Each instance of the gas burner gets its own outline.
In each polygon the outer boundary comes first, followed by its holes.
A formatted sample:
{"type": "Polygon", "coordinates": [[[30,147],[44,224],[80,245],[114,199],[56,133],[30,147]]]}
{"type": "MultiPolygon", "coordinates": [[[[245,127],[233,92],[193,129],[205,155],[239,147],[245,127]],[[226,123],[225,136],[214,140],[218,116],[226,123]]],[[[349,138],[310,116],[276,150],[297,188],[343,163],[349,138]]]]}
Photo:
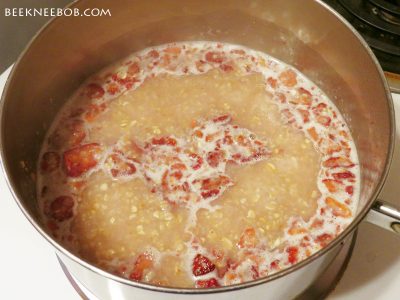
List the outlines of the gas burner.
{"type": "Polygon", "coordinates": [[[400,0],[323,0],[348,20],[363,37],[372,49],[384,70],[391,73],[400,74],[400,0]]]}
{"type": "MultiPolygon", "coordinates": [[[[400,0],[369,0],[369,3],[371,7],[372,12],[378,16],[386,22],[389,23],[399,26],[400,26],[400,0]]],[[[400,30],[400,27],[397,27],[398,30],[400,30]]]]}

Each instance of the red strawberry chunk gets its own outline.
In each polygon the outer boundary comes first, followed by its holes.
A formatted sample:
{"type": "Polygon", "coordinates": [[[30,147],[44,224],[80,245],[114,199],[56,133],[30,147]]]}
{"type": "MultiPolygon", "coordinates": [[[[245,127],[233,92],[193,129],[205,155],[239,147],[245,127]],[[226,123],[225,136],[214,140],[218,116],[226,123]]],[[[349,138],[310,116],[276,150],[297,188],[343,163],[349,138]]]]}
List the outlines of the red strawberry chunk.
{"type": "Polygon", "coordinates": [[[206,61],[214,63],[220,63],[224,62],[225,58],[225,56],[223,52],[211,51],[209,52],[207,52],[205,56],[206,61]]]}
{"type": "Polygon", "coordinates": [[[323,166],[328,168],[345,167],[350,167],[354,166],[354,163],[349,159],[345,157],[331,157],[323,162],[323,166]]]}
{"type": "Polygon", "coordinates": [[[196,288],[209,288],[218,287],[220,286],[217,280],[218,279],[212,278],[211,279],[205,280],[200,280],[196,281],[196,288]]]}
{"type": "Polygon", "coordinates": [[[347,186],[345,189],[346,193],[350,194],[348,195],[353,195],[354,189],[354,187],[352,186],[347,186]]]}
{"type": "Polygon", "coordinates": [[[86,136],[86,133],[83,121],[78,119],[70,119],[63,124],[63,126],[59,128],[50,136],[49,141],[51,145],[55,147],[60,148],[66,145],[73,147],[79,145],[83,140],[86,136]]]}
{"type": "Polygon", "coordinates": [[[334,173],[332,175],[336,180],[345,179],[354,178],[355,176],[352,172],[348,171],[344,172],[334,173]]]}
{"type": "Polygon", "coordinates": [[[232,119],[230,115],[223,115],[219,116],[213,119],[213,122],[216,123],[221,123],[225,124],[230,122],[232,119]]]}
{"type": "Polygon", "coordinates": [[[228,176],[220,175],[216,177],[209,178],[202,180],[202,185],[201,189],[204,190],[209,190],[218,189],[231,183],[231,179],[228,176]]]}
{"type": "Polygon", "coordinates": [[[139,281],[143,279],[143,276],[145,271],[153,266],[153,260],[152,256],[147,253],[143,253],[138,256],[136,260],[132,271],[130,275],[129,274],[129,279],[136,281],[139,281]]]}
{"type": "Polygon", "coordinates": [[[193,170],[197,170],[200,169],[203,163],[203,158],[197,154],[195,153],[190,153],[189,156],[193,161],[193,164],[191,166],[193,170]]]}
{"type": "Polygon", "coordinates": [[[254,265],[252,266],[251,267],[252,278],[255,279],[256,279],[260,277],[259,270],[258,266],[257,265],[254,265]]]}
{"type": "Polygon", "coordinates": [[[50,203],[50,204],[46,212],[47,215],[56,220],[60,222],[70,219],[73,215],[73,213],[74,201],[72,197],[68,196],[60,196],[56,198],[50,203]]]}
{"type": "Polygon", "coordinates": [[[288,259],[289,263],[294,264],[298,261],[298,248],[293,246],[292,247],[288,247],[286,251],[287,251],[288,255],[288,259]]]}
{"type": "Polygon", "coordinates": [[[87,109],[87,111],[84,116],[85,120],[86,120],[89,122],[91,122],[95,120],[100,114],[106,110],[107,106],[105,103],[103,103],[99,105],[95,104],[90,104],[87,109]]]}
{"type": "Polygon", "coordinates": [[[52,172],[58,168],[60,163],[60,156],[55,152],[47,152],[43,154],[41,164],[41,170],[45,172],[52,172]]]}
{"type": "Polygon", "coordinates": [[[275,260],[270,263],[270,268],[274,270],[278,270],[279,268],[279,260],[275,260]]]}
{"type": "Polygon", "coordinates": [[[136,62],[132,63],[128,68],[128,71],[127,71],[129,75],[135,75],[140,72],[140,67],[138,63],[136,62]]]}
{"type": "Polygon", "coordinates": [[[101,98],[104,94],[105,92],[103,88],[99,85],[95,83],[91,83],[87,85],[85,89],[85,93],[88,98],[93,99],[101,98]]]}
{"type": "Polygon", "coordinates": [[[297,84],[297,80],[296,78],[297,76],[295,72],[289,69],[282,72],[279,76],[279,78],[283,84],[284,85],[287,87],[292,87],[297,84]]]}
{"type": "Polygon", "coordinates": [[[97,165],[96,155],[100,153],[101,147],[96,143],[90,143],[92,144],[87,144],[73,148],[65,152],[64,153],[63,157],[66,174],[70,177],[78,177],[91,169],[97,165]]]}
{"type": "Polygon", "coordinates": [[[234,67],[232,65],[226,64],[221,64],[220,67],[221,70],[225,72],[229,72],[234,70],[234,67]]]}
{"type": "Polygon", "coordinates": [[[106,161],[112,163],[112,166],[110,172],[113,177],[117,177],[131,175],[135,173],[136,173],[136,168],[134,164],[123,160],[119,155],[115,154],[111,154],[107,159],[106,161]]]}
{"type": "Polygon", "coordinates": [[[225,154],[224,152],[220,150],[216,150],[216,151],[209,152],[207,155],[207,161],[211,167],[218,167],[219,164],[225,160],[225,154]]]}
{"type": "Polygon", "coordinates": [[[211,272],[215,269],[215,265],[206,257],[200,254],[197,254],[194,259],[193,262],[192,271],[195,276],[201,276],[211,272]]]}
{"type": "Polygon", "coordinates": [[[209,190],[201,193],[201,196],[205,199],[212,197],[214,197],[218,195],[220,191],[219,189],[212,189],[214,190],[209,190]]]}
{"type": "Polygon", "coordinates": [[[318,243],[323,247],[325,247],[333,238],[333,236],[331,234],[325,233],[320,235],[314,240],[318,243]]]}
{"type": "Polygon", "coordinates": [[[331,122],[331,118],[327,116],[323,116],[321,115],[316,117],[317,122],[327,127],[328,126],[329,126],[331,122]]]}
{"type": "Polygon", "coordinates": [[[159,138],[153,138],[151,142],[154,145],[161,145],[176,146],[177,144],[177,140],[171,137],[161,137],[159,138]]]}
{"type": "Polygon", "coordinates": [[[254,228],[247,228],[242,235],[237,245],[240,248],[255,248],[259,241],[256,235],[256,232],[254,228]]]}

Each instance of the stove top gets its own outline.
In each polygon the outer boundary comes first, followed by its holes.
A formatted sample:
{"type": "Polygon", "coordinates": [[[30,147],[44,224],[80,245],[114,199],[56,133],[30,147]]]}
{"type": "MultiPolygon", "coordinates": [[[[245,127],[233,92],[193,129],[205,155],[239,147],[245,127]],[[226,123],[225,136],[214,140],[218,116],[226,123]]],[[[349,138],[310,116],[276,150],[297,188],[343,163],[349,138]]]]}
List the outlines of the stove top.
{"type": "Polygon", "coordinates": [[[389,72],[400,74],[400,0],[322,0],[329,5],[342,15],[363,37],[369,45],[377,57],[383,69],[389,72]]]}

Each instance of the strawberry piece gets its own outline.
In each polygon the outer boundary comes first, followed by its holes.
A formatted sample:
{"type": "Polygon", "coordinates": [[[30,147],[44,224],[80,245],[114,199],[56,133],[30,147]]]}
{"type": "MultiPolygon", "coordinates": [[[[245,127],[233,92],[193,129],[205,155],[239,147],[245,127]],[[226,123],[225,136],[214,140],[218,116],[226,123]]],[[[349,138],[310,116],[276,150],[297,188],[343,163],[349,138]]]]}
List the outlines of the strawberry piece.
{"type": "Polygon", "coordinates": [[[225,157],[225,153],[224,152],[220,150],[216,150],[216,151],[209,152],[207,155],[207,161],[211,167],[218,167],[219,164],[224,161],[225,157]]]}
{"type": "Polygon", "coordinates": [[[73,198],[69,196],[59,196],[53,200],[49,206],[47,211],[46,212],[47,215],[56,220],[60,222],[62,222],[69,219],[73,216],[73,212],[74,202],[73,198]]]}
{"type": "Polygon", "coordinates": [[[181,47],[175,46],[170,46],[172,47],[168,47],[163,50],[166,54],[167,53],[174,55],[179,55],[181,52],[181,47]]]}
{"type": "Polygon", "coordinates": [[[60,127],[50,136],[49,141],[50,144],[57,148],[60,148],[66,145],[73,147],[79,145],[83,140],[86,136],[86,133],[83,121],[78,119],[71,119],[67,121],[63,127],[60,127]]]}
{"type": "Polygon", "coordinates": [[[201,194],[202,198],[206,199],[208,198],[217,196],[220,192],[220,190],[218,189],[212,189],[214,190],[210,190],[203,192],[201,192],[201,194]]]}
{"type": "Polygon", "coordinates": [[[255,229],[253,228],[247,228],[244,232],[240,238],[239,242],[237,244],[238,247],[241,248],[255,248],[259,241],[256,235],[255,229]]]}
{"type": "Polygon", "coordinates": [[[324,222],[324,220],[319,219],[315,219],[311,225],[312,228],[321,228],[323,226],[324,222]]]}
{"type": "Polygon", "coordinates": [[[220,187],[228,184],[232,182],[231,181],[229,177],[223,175],[219,175],[218,177],[206,179],[202,181],[202,189],[208,190],[221,188],[220,187]]]}
{"type": "Polygon", "coordinates": [[[112,95],[114,95],[119,92],[120,92],[120,90],[118,84],[117,84],[113,82],[111,82],[107,87],[107,92],[112,95]]]}
{"type": "Polygon", "coordinates": [[[127,72],[127,74],[123,78],[118,75],[120,74],[112,74],[111,77],[114,81],[128,89],[132,88],[132,87],[135,83],[139,81],[139,80],[127,72]]]}
{"type": "Polygon", "coordinates": [[[192,269],[193,275],[197,276],[201,276],[207,274],[211,272],[215,269],[215,264],[214,264],[206,257],[200,254],[197,254],[194,259],[192,269]]]}
{"type": "Polygon", "coordinates": [[[145,270],[151,268],[153,265],[153,259],[151,255],[147,253],[143,253],[138,256],[136,260],[132,271],[129,276],[129,279],[136,281],[139,281],[143,279],[143,277],[145,270]]]}
{"type": "Polygon", "coordinates": [[[225,144],[228,145],[232,145],[234,142],[233,137],[231,135],[227,134],[226,133],[222,141],[224,145],[225,144]]]}
{"type": "Polygon", "coordinates": [[[340,182],[337,181],[332,179],[325,179],[321,181],[325,184],[325,185],[330,193],[335,193],[337,190],[340,183],[340,182]]]}
{"type": "Polygon", "coordinates": [[[170,177],[171,176],[174,177],[178,180],[179,180],[183,177],[183,173],[182,172],[178,170],[178,171],[171,173],[170,177]]]}
{"type": "Polygon", "coordinates": [[[354,163],[349,159],[345,157],[331,157],[323,162],[323,166],[328,168],[347,167],[353,167],[354,165],[354,163]]]}
{"type": "Polygon", "coordinates": [[[246,137],[242,135],[238,135],[236,138],[237,143],[242,146],[244,147],[248,147],[252,145],[251,144],[250,140],[246,137]]]}
{"type": "Polygon", "coordinates": [[[311,92],[308,90],[302,87],[301,86],[298,90],[298,92],[302,95],[306,95],[310,97],[312,96],[311,92]]]}
{"type": "Polygon", "coordinates": [[[310,122],[309,121],[310,119],[309,118],[310,114],[309,111],[301,109],[296,110],[299,112],[302,117],[304,123],[310,122]]]}
{"type": "Polygon", "coordinates": [[[84,126],[84,122],[80,120],[74,120],[69,126],[70,133],[69,140],[69,145],[72,146],[76,146],[80,144],[86,136],[85,128],[84,126]]]}
{"type": "Polygon", "coordinates": [[[217,280],[218,279],[212,278],[211,279],[205,280],[200,280],[196,281],[196,288],[209,288],[218,287],[220,286],[217,280]]]}
{"type": "Polygon", "coordinates": [[[330,117],[324,116],[317,116],[317,118],[316,118],[318,123],[325,126],[326,127],[328,127],[331,123],[332,119],[330,117]]]}
{"type": "Polygon", "coordinates": [[[221,70],[225,72],[230,72],[234,70],[234,67],[232,65],[226,64],[221,64],[220,67],[221,70]]]}
{"type": "Polygon", "coordinates": [[[336,152],[338,152],[342,150],[342,147],[341,146],[337,144],[331,143],[327,149],[327,153],[330,155],[336,152]]]}
{"type": "Polygon", "coordinates": [[[350,195],[353,195],[354,190],[353,186],[347,186],[345,189],[346,193],[350,195]]]}
{"type": "Polygon", "coordinates": [[[298,248],[294,246],[290,247],[289,246],[286,250],[288,254],[288,259],[289,263],[294,264],[298,261],[298,248]]]}
{"type": "Polygon", "coordinates": [[[84,117],[86,121],[90,122],[94,121],[95,118],[103,112],[104,112],[107,107],[108,106],[104,103],[103,103],[99,105],[95,104],[90,104],[88,108],[86,113],[85,113],[84,117]]]}
{"type": "Polygon", "coordinates": [[[185,164],[181,163],[176,163],[171,166],[171,170],[178,170],[183,171],[187,169],[185,164]]]}
{"type": "Polygon", "coordinates": [[[197,154],[195,153],[190,153],[189,156],[192,160],[194,160],[193,164],[191,166],[193,170],[196,170],[200,169],[203,163],[203,158],[197,154]]]}
{"type": "Polygon", "coordinates": [[[307,90],[303,88],[300,88],[296,91],[298,92],[296,96],[291,99],[290,98],[290,103],[297,104],[305,105],[307,106],[311,105],[312,101],[312,97],[310,92],[307,90]]]}
{"type": "Polygon", "coordinates": [[[124,153],[126,155],[136,162],[136,160],[138,161],[140,160],[145,150],[144,150],[142,146],[135,141],[135,140],[132,139],[127,142],[126,146],[121,149],[124,153]]]}
{"type": "Polygon", "coordinates": [[[235,49],[230,51],[232,52],[230,53],[236,54],[242,56],[243,56],[247,53],[243,50],[241,49],[235,49]]]}
{"type": "Polygon", "coordinates": [[[201,130],[198,130],[194,131],[193,135],[198,138],[202,138],[203,136],[203,132],[201,130]]]}
{"type": "Polygon", "coordinates": [[[225,264],[221,265],[222,266],[217,266],[217,274],[219,278],[223,278],[228,271],[235,268],[235,263],[231,258],[227,258],[225,264]]]}
{"type": "Polygon", "coordinates": [[[254,280],[260,277],[259,273],[259,269],[257,265],[252,265],[251,268],[252,277],[254,280]]]}
{"type": "Polygon", "coordinates": [[[290,124],[296,121],[295,120],[295,119],[293,114],[287,109],[283,109],[281,112],[286,119],[286,121],[290,124]]]}
{"type": "Polygon", "coordinates": [[[346,172],[333,173],[332,175],[334,179],[338,180],[345,179],[355,178],[355,175],[351,172],[350,171],[346,171],[346,172]]]}
{"type": "Polygon", "coordinates": [[[176,146],[177,144],[177,140],[171,137],[161,137],[159,138],[153,138],[151,142],[154,145],[161,145],[176,146]]]}
{"type": "Polygon", "coordinates": [[[331,197],[327,197],[325,201],[329,208],[330,207],[332,210],[332,212],[334,216],[346,218],[351,217],[352,214],[350,208],[349,210],[348,206],[342,203],[331,197]]]}
{"type": "Polygon", "coordinates": [[[283,71],[279,76],[279,78],[286,87],[292,87],[297,84],[297,80],[296,78],[297,76],[295,72],[291,70],[285,70],[287,71],[283,71]]]}
{"type": "Polygon", "coordinates": [[[154,50],[149,51],[148,54],[150,57],[154,58],[158,58],[160,56],[158,51],[153,49],[154,50]]]}
{"type": "Polygon", "coordinates": [[[322,113],[326,110],[327,106],[325,103],[321,103],[317,104],[314,108],[313,106],[313,110],[316,115],[320,115],[322,113]]]}
{"type": "Polygon", "coordinates": [[[130,75],[135,75],[140,72],[140,68],[138,63],[136,62],[132,63],[128,68],[127,73],[130,75]]]}
{"type": "Polygon", "coordinates": [[[308,133],[314,141],[318,141],[319,140],[319,136],[315,128],[316,127],[312,127],[308,129],[307,130],[308,133]]]}
{"type": "Polygon", "coordinates": [[[276,88],[277,84],[277,80],[271,77],[268,77],[266,81],[269,86],[273,88],[276,88]]]}
{"type": "Polygon", "coordinates": [[[105,92],[103,88],[98,84],[94,83],[90,83],[85,87],[85,91],[84,92],[87,97],[91,99],[96,99],[101,98],[104,94],[105,92]]]}
{"type": "Polygon", "coordinates": [[[275,260],[270,263],[270,268],[274,270],[278,270],[279,268],[279,260],[275,260]]]}
{"type": "Polygon", "coordinates": [[[206,61],[214,63],[220,63],[224,62],[225,58],[225,56],[223,52],[211,51],[209,52],[207,52],[205,56],[206,61]]]}
{"type": "Polygon", "coordinates": [[[60,163],[60,156],[55,152],[47,152],[43,154],[41,162],[41,170],[49,173],[54,171],[59,167],[60,163]]]}
{"type": "Polygon", "coordinates": [[[288,232],[290,235],[294,235],[306,233],[307,231],[307,229],[298,225],[299,224],[294,223],[289,229],[288,232]]]}
{"type": "Polygon", "coordinates": [[[107,159],[106,162],[108,162],[112,164],[113,165],[110,171],[113,177],[117,177],[131,175],[135,173],[136,173],[136,168],[134,164],[129,162],[124,161],[119,155],[115,154],[111,154],[107,159]]]}
{"type": "Polygon", "coordinates": [[[330,234],[329,234],[326,233],[322,234],[316,237],[315,241],[321,245],[321,247],[325,247],[333,238],[334,237],[330,234]]]}
{"type": "Polygon", "coordinates": [[[230,115],[222,115],[220,116],[219,116],[213,119],[214,124],[215,123],[219,123],[226,124],[230,122],[231,122],[232,119],[230,115]]]}
{"type": "Polygon", "coordinates": [[[63,157],[65,169],[67,176],[72,177],[78,177],[97,165],[96,155],[100,153],[101,147],[96,143],[90,143],[92,144],[87,144],[73,148],[65,152],[64,153],[63,157]]]}

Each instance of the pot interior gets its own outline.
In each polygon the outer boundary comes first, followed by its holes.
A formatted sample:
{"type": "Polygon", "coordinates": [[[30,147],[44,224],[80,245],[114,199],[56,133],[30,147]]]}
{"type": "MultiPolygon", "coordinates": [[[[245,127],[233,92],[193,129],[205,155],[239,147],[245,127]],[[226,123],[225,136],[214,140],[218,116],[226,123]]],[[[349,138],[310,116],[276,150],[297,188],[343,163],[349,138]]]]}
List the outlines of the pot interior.
{"type": "Polygon", "coordinates": [[[96,7],[110,9],[111,16],[95,17],[60,17],[55,19],[35,38],[16,64],[3,97],[1,129],[2,158],[10,184],[23,207],[33,222],[40,226],[36,206],[35,173],[39,151],[45,134],[56,113],[76,88],[91,74],[132,52],[154,45],[177,41],[198,40],[218,41],[239,44],[262,51],[296,67],[318,85],[331,99],[343,114],[352,132],[358,151],[361,168],[362,186],[358,211],[360,215],[371,204],[384,177],[392,145],[392,118],[391,103],[379,68],[370,53],[349,28],[324,6],[317,1],[240,0],[222,1],[205,0],[201,1],[187,0],[108,1],[81,0],[72,5],[81,9],[96,7]]]}

